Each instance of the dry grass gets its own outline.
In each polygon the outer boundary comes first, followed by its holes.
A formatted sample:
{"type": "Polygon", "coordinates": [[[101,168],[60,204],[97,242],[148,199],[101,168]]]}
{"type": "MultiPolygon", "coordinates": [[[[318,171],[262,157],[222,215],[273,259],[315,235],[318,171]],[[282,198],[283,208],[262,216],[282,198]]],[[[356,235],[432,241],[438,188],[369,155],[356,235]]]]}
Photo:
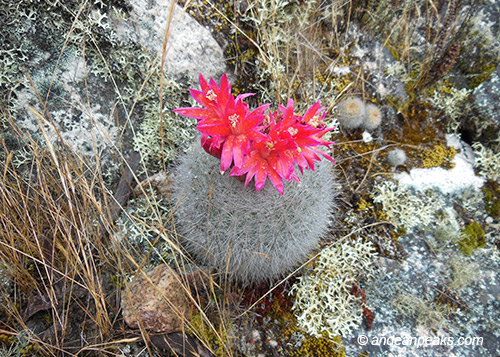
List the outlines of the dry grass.
{"type": "MultiPolygon", "coordinates": [[[[125,211],[123,197],[115,194],[106,186],[99,162],[100,153],[94,148],[96,160],[91,162],[72,150],[65,142],[51,118],[47,100],[38,95],[36,87],[31,90],[38,96],[43,114],[31,108],[32,113],[39,118],[41,138],[36,139],[18,127],[6,109],[3,116],[6,120],[4,132],[10,132],[17,142],[14,146],[23,148],[29,157],[23,165],[13,161],[12,143],[0,139],[6,160],[0,163],[1,178],[0,185],[0,277],[4,283],[0,288],[0,300],[2,304],[0,332],[3,341],[10,345],[16,335],[30,347],[17,352],[21,355],[35,351],[42,355],[80,355],[84,354],[119,355],[119,348],[128,343],[146,341],[144,350],[155,356],[148,331],[142,328],[134,334],[127,330],[121,318],[120,295],[127,292],[132,275],[146,273],[149,258],[127,242],[114,221],[122,213],[145,230],[152,230],[176,252],[174,263],[181,274],[189,262],[181,253],[175,231],[165,229],[160,212],[154,212],[157,219],[155,227],[125,211]],[[49,138],[48,131],[59,133],[56,142],[49,138]],[[27,321],[37,313],[39,322],[27,321]],[[37,334],[24,332],[38,328],[37,334]]],[[[221,314],[220,321],[209,320],[199,299],[201,292],[193,291],[187,279],[180,281],[209,330],[221,341],[224,341],[226,315],[221,314]]],[[[128,170],[130,183],[133,187],[139,181],[128,166],[127,158],[115,147],[123,172],[128,170]]],[[[212,278],[207,277],[210,288],[201,286],[218,305],[220,297],[214,297],[217,288],[212,278]]],[[[162,58],[150,64],[154,71],[162,67],[168,36],[166,32],[162,58]]],[[[185,320],[186,327],[210,350],[210,344],[185,320]]],[[[126,111],[131,118],[135,102],[126,111]]],[[[232,354],[222,342],[224,354],[232,354]]],[[[159,96],[161,105],[163,82],[161,82],[159,96]]],[[[157,242],[144,242],[152,246],[157,242]]]]}
{"type": "MultiPolygon", "coordinates": [[[[106,285],[104,274],[124,274],[114,268],[124,264],[123,252],[116,251],[108,234],[113,228],[106,203],[111,198],[105,197],[106,188],[101,186],[102,178],[96,168],[89,167],[65,146],[42,145],[29,137],[21,145],[28,147],[33,156],[31,163],[23,169],[16,168],[9,159],[2,164],[1,193],[2,197],[0,255],[2,271],[10,277],[15,285],[14,297],[4,295],[3,300],[7,302],[8,321],[18,328],[28,330],[25,320],[36,311],[26,312],[32,309],[48,310],[53,333],[51,337],[53,346],[40,346],[47,351],[51,349],[64,350],[67,341],[65,337],[72,321],[75,304],[79,304],[85,315],[83,322],[96,326],[94,336],[90,337],[90,343],[102,340],[111,334],[118,306],[109,302],[110,289],[106,285]],[[85,295],[85,302],[79,301],[85,295]]],[[[3,142],[7,158],[12,156],[3,142]]],[[[20,139],[26,136],[18,133],[20,139]]],[[[15,131],[15,124],[11,123],[15,131]]]]}

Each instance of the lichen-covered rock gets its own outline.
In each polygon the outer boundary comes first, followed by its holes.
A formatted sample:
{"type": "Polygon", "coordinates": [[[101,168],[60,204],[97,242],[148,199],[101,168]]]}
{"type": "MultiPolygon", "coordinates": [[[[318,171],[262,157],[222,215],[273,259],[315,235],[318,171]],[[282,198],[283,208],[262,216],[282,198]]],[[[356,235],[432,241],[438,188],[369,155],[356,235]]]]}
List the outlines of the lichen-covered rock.
{"type": "MultiPolygon", "coordinates": [[[[132,142],[136,151],[140,151],[144,160],[162,158],[167,161],[175,159],[176,151],[184,141],[191,142],[194,126],[191,121],[175,121],[170,113],[172,109],[184,100],[178,87],[191,85],[197,80],[199,71],[210,77],[220,75],[226,70],[223,52],[208,30],[199,24],[179,7],[168,0],[140,1],[103,2],[98,0],[90,0],[84,7],[77,0],[70,0],[63,4],[58,1],[45,4],[38,2],[15,4],[0,2],[0,22],[6,24],[5,31],[0,36],[0,42],[7,44],[0,49],[0,96],[3,110],[0,114],[0,122],[10,118],[27,134],[40,141],[63,142],[77,154],[92,162],[98,162],[102,168],[103,175],[111,181],[119,170],[119,164],[113,156],[126,156],[132,142]],[[159,107],[160,77],[147,75],[153,70],[158,74],[165,32],[168,28],[169,32],[164,65],[163,108],[159,107]],[[162,126],[169,129],[160,135],[160,110],[163,110],[162,126]],[[69,20],[68,13],[80,13],[77,18],[69,20]],[[40,115],[33,113],[28,107],[34,108],[40,115]],[[128,129],[129,125],[134,128],[135,135],[128,129]],[[48,119],[41,124],[40,116],[48,119]],[[40,125],[47,133],[42,135],[40,125]],[[169,27],[170,12],[172,20],[169,27]]],[[[15,151],[13,162],[22,161],[15,151]]]]}
{"type": "Polygon", "coordinates": [[[479,111],[485,118],[494,122],[500,125],[500,68],[497,68],[490,76],[487,80],[482,83],[474,90],[475,104],[476,107],[479,111]]]}
{"type": "Polygon", "coordinates": [[[172,21],[169,28],[170,33],[167,45],[167,53],[165,59],[166,70],[174,75],[187,74],[189,78],[197,79],[200,72],[209,77],[218,77],[225,71],[225,63],[222,49],[212,36],[209,30],[202,26],[190,16],[176,3],[173,7],[170,0],[135,0],[129,2],[132,8],[129,21],[124,21],[118,26],[117,31],[122,40],[129,39],[141,43],[150,51],[161,55],[165,32],[167,30],[170,12],[173,8],[172,21]]]}
{"type": "Polygon", "coordinates": [[[372,84],[367,87],[369,96],[391,97],[404,103],[408,97],[405,88],[404,81],[395,73],[399,73],[402,69],[394,68],[400,65],[399,61],[395,60],[390,51],[384,46],[383,42],[376,38],[373,33],[360,29],[357,25],[353,24],[349,28],[346,34],[348,38],[347,43],[355,43],[350,50],[350,54],[355,64],[359,64],[365,72],[370,74],[366,80],[372,84]]]}
{"type": "Polygon", "coordinates": [[[152,331],[165,333],[177,331],[181,330],[183,323],[191,318],[192,308],[181,282],[181,277],[167,265],[163,264],[158,266],[144,276],[144,274],[138,274],[128,289],[123,292],[122,302],[123,316],[126,323],[133,328],[138,328],[141,326],[152,331]]]}

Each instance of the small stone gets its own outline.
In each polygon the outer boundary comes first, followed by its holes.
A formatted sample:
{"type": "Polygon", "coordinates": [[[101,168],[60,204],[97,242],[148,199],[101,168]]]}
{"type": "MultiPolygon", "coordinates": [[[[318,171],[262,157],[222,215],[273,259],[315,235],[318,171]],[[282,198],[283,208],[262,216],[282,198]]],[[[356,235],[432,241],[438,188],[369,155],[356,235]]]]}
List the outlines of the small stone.
{"type": "Polygon", "coordinates": [[[192,310],[191,305],[184,288],[182,285],[180,276],[167,265],[162,264],[147,273],[147,277],[142,274],[138,274],[130,286],[128,291],[126,290],[122,292],[122,300],[123,316],[126,323],[132,328],[139,328],[141,324],[145,328],[157,332],[167,333],[181,330],[183,325],[186,320],[190,320],[192,310]]]}
{"type": "Polygon", "coordinates": [[[260,334],[258,330],[253,330],[252,333],[252,339],[257,341],[260,340],[260,334]]]}
{"type": "Polygon", "coordinates": [[[372,136],[369,132],[365,131],[362,134],[363,142],[367,143],[373,141],[373,137],[372,136]]]}

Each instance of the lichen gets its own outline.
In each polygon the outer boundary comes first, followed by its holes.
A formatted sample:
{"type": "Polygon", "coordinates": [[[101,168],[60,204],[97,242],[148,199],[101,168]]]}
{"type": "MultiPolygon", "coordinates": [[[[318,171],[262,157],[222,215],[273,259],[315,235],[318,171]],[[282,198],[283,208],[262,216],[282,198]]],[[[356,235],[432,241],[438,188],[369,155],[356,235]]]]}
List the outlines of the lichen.
{"type": "Polygon", "coordinates": [[[479,168],[479,175],[486,178],[490,180],[497,181],[500,177],[500,152],[496,152],[493,150],[484,146],[481,142],[476,142],[472,144],[476,158],[474,164],[475,167],[479,168]]]}
{"type": "Polygon", "coordinates": [[[434,237],[437,242],[437,244],[433,247],[438,250],[445,247],[451,242],[455,242],[459,240],[460,233],[456,227],[453,227],[447,224],[440,224],[436,229],[434,233],[434,237]]]}
{"type": "Polygon", "coordinates": [[[434,146],[419,153],[418,156],[422,159],[422,168],[438,167],[442,166],[447,168],[451,168],[454,166],[452,162],[453,158],[457,152],[455,148],[442,145],[434,145],[434,146]]]}
{"type": "Polygon", "coordinates": [[[176,257],[172,246],[164,239],[160,239],[159,232],[153,227],[164,227],[164,231],[169,232],[172,228],[169,205],[169,203],[167,199],[158,195],[153,189],[145,188],[147,196],[143,196],[130,200],[128,206],[116,222],[117,230],[114,237],[125,250],[138,261],[148,258],[147,262],[155,266],[161,263],[173,263],[176,257]]]}
{"type": "Polygon", "coordinates": [[[378,184],[374,187],[374,202],[382,204],[382,208],[386,213],[388,218],[392,223],[403,226],[407,230],[411,230],[417,227],[422,229],[436,222],[446,223],[457,227],[456,219],[453,211],[445,210],[441,219],[436,219],[436,212],[442,211],[442,204],[435,199],[435,195],[433,191],[429,190],[427,195],[419,192],[413,192],[401,184],[390,181],[386,181],[378,184]]]}
{"type": "Polygon", "coordinates": [[[182,100],[181,94],[183,91],[177,83],[171,80],[167,80],[164,85],[164,107],[161,114],[156,98],[158,97],[159,83],[151,84],[149,90],[143,93],[143,105],[144,117],[133,139],[134,149],[140,153],[142,160],[146,163],[153,169],[158,169],[162,167],[162,163],[174,160],[180,152],[184,151],[193,140],[196,133],[196,120],[191,118],[180,118],[171,111],[176,108],[182,100]]]}
{"type": "Polygon", "coordinates": [[[350,294],[353,283],[362,278],[369,278],[374,271],[373,260],[376,254],[371,242],[364,242],[359,238],[349,242],[334,244],[322,250],[319,254],[313,268],[298,279],[291,289],[290,294],[295,293],[293,308],[298,322],[298,326],[311,335],[320,338],[324,332],[333,340],[338,334],[346,335],[358,328],[361,323],[363,312],[359,299],[350,294]]]}
{"type": "Polygon", "coordinates": [[[0,34],[0,41],[3,45],[0,51],[0,97],[21,84],[29,84],[23,73],[31,73],[43,63],[48,55],[59,53],[66,39],[73,45],[79,46],[91,35],[93,40],[88,43],[100,45],[109,40],[109,21],[108,12],[119,12],[126,8],[118,1],[111,1],[104,3],[99,0],[89,1],[83,8],[81,2],[76,0],[69,0],[64,2],[48,0],[49,1],[23,1],[19,2],[4,1],[0,2],[0,19],[7,29],[0,34]],[[79,12],[81,9],[81,15],[77,19],[72,15],[79,12]]]}
{"type": "Polygon", "coordinates": [[[464,258],[454,255],[450,260],[450,264],[452,271],[452,278],[448,285],[451,288],[456,291],[460,291],[474,282],[477,281],[480,276],[480,273],[478,264],[471,262],[464,258]]]}
{"type": "Polygon", "coordinates": [[[458,89],[446,81],[442,81],[442,85],[437,87],[432,96],[426,100],[437,109],[445,113],[449,120],[448,124],[447,124],[449,132],[456,133],[460,124],[459,119],[471,110],[470,106],[468,103],[469,97],[473,91],[466,88],[458,89]]]}
{"type": "Polygon", "coordinates": [[[20,331],[17,335],[10,335],[0,334],[0,356],[11,356],[26,357],[35,355],[39,355],[42,351],[34,341],[34,333],[28,329],[20,331]]]}
{"type": "Polygon", "coordinates": [[[483,227],[476,222],[472,222],[467,225],[461,234],[462,239],[456,243],[460,245],[460,249],[465,255],[469,256],[477,249],[485,247],[486,243],[485,231],[483,227]]]}
{"type": "Polygon", "coordinates": [[[449,324],[447,320],[450,314],[448,307],[433,301],[427,300],[415,294],[398,294],[392,301],[392,305],[398,312],[404,316],[415,319],[418,324],[428,329],[433,329],[447,326],[449,324]]]}

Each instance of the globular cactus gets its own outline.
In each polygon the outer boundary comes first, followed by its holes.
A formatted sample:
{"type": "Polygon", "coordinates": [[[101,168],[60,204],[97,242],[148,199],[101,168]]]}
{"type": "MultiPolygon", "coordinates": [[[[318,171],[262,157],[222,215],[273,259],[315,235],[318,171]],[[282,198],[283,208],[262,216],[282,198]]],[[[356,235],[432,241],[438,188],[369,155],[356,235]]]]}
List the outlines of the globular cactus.
{"type": "Polygon", "coordinates": [[[366,105],[360,98],[356,97],[347,97],[340,102],[337,107],[339,119],[341,124],[343,128],[350,129],[354,129],[360,127],[364,121],[366,117],[366,105]]]}
{"type": "Polygon", "coordinates": [[[262,189],[258,191],[251,185],[244,187],[244,183],[234,177],[220,174],[220,160],[206,153],[197,143],[182,159],[175,172],[172,181],[172,189],[175,207],[175,223],[184,246],[196,259],[201,264],[217,268],[221,274],[225,274],[226,268],[230,279],[249,284],[273,279],[291,271],[303,262],[312,249],[317,246],[320,238],[325,235],[331,222],[337,188],[332,169],[332,163],[326,160],[317,163],[314,172],[308,169],[300,177],[301,183],[285,181],[284,194],[280,194],[268,179],[262,189]]]}
{"type": "Polygon", "coordinates": [[[369,130],[373,130],[380,126],[380,125],[382,121],[382,113],[378,106],[374,104],[370,103],[366,105],[366,116],[362,124],[361,125],[364,129],[369,130]]]}
{"type": "Polygon", "coordinates": [[[404,150],[400,149],[395,149],[388,152],[387,156],[387,160],[390,165],[394,167],[396,167],[402,165],[406,162],[407,158],[406,153],[404,150]]]}

